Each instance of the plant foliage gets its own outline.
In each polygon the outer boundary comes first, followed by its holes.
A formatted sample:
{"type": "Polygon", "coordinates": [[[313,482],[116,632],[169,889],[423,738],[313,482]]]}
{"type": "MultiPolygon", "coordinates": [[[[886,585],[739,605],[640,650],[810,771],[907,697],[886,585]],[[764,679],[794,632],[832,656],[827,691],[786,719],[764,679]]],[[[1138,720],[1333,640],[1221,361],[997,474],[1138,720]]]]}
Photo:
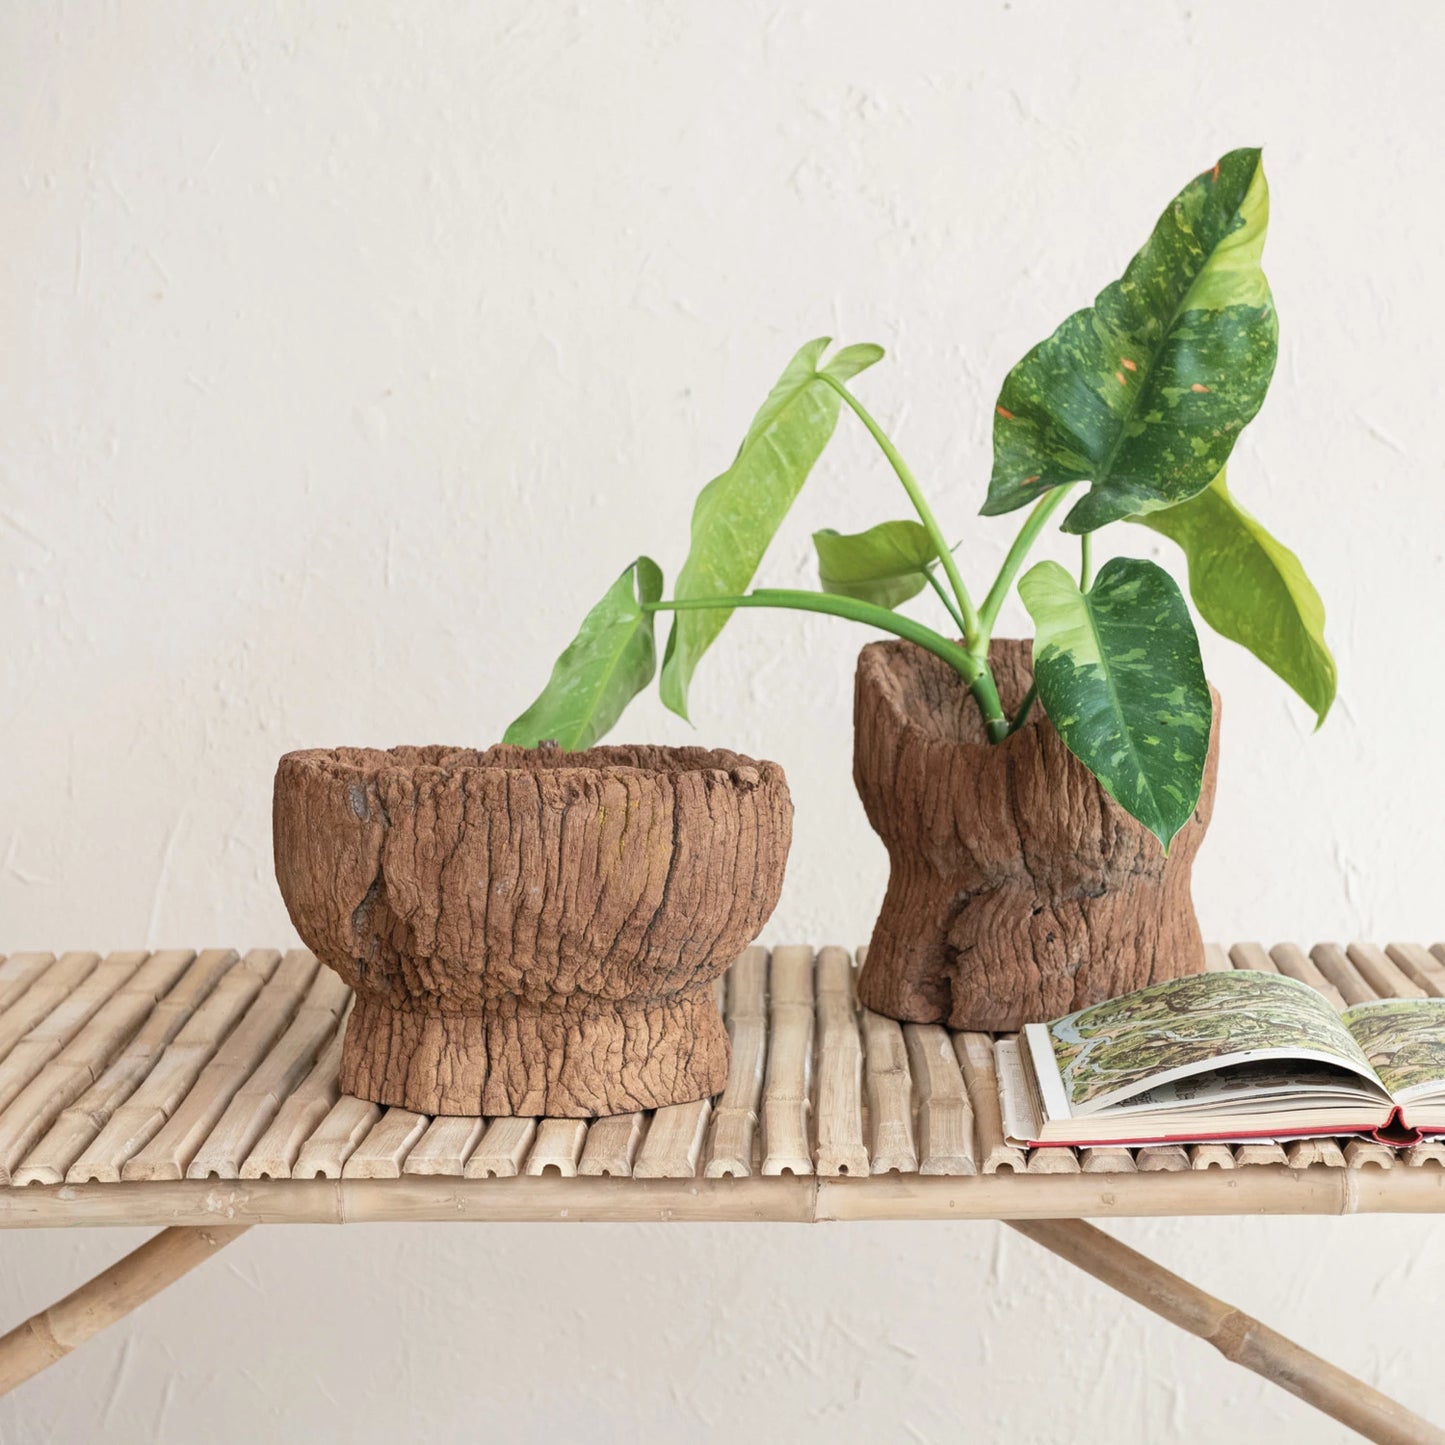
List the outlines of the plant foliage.
{"type": "Polygon", "coordinates": [[[1149,560],[1115,556],[1091,577],[1092,534],[1114,522],[1130,521],[1170,538],[1185,554],[1193,603],[1206,624],[1249,649],[1301,696],[1322,722],[1336,691],[1335,665],[1324,637],[1324,608],[1297,557],[1233,500],[1224,467],[1264,399],[1276,364],[1277,320],[1261,262],[1270,202],[1259,150],[1232,150],[1178,193],[1122,275],[1026,355],[1008,374],[995,407],[993,465],[983,515],[1031,508],[983,602],[976,606],[922,490],[892,441],[848,385],[884,355],[875,344],[846,346],[825,360],[831,341],[822,337],[799,349],[758,411],[730,467],[701,490],[694,507],[690,549],[669,599],[656,564],[641,557],[618,578],[557,661],[544,691],[507,731],[508,741],[586,747],[603,735],[657,670],[651,619],[658,610],[674,613],[661,670],[661,699],[685,717],[693,672],[735,608],[791,608],[844,617],[911,640],[947,660],[973,694],[991,740],[1001,741],[1026,720],[1033,696],[1011,720],[1004,714],[988,663],[992,627],[1015,582],[1034,623],[1036,696],[1062,739],[1114,798],[1167,846],[1197,807],[1213,711],[1189,606],[1169,574],[1149,560]],[[814,534],[821,590],[749,589],[770,545],[847,407],[879,445],[917,515],[846,535],[827,528],[814,534]],[[1030,548],[1070,494],[1060,530],[1081,536],[1080,580],[1052,561],[1021,574],[1030,548]],[[948,614],[947,636],[896,610],[930,587],[948,614]]]}

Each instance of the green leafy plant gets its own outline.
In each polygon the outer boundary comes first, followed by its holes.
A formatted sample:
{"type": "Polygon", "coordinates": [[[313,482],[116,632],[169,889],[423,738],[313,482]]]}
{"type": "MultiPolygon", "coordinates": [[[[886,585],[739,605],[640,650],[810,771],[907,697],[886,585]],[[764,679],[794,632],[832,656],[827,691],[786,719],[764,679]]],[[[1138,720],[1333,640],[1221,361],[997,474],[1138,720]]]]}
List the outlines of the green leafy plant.
{"type": "Polygon", "coordinates": [[[1277,318],[1260,261],[1268,219],[1268,191],[1258,149],[1229,152],[1175,196],[1122,276],[1027,354],[1008,374],[994,410],[992,472],[982,516],[1030,508],[997,576],[976,606],[923,491],[894,444],[849,386],[884,354],[877,345],[850,345],[828,356],[829,338],[811,341],[794,356],[757,414],[731,466],[703,489],[694,506],[689,553],[668,599],[658,565],[642,556],[624,570],[558,660],[540,697],[507,729],[506,740],[531,747],[546,738],[577,750],[600,739],[657,671],[654,614],[674,614],[661,665],[661,699],[683,718],[696,665],[737,608],[795,608],[847,618],[912,641],[950,664],[974,696],[990,739],[999,742],[1026,720],[1036,698],[1067,745],[1119,803],[1167,846],[1197,805],[1212,722],[1212,704],[1189,607],[1169,573],[1146,559],[1116,556],[1093,575],[1093,533],[1119,522],[1147,527],[1176,543],[1186,557],[1192,598],[1203,621],[1251,651],[1301,696],[1322,722],[1335,695],[1335,665],[1323,635],[1324,607],[1296,557],[1232,499],[1224,473],[1235,443],[1264,400],[1277,357],[1277,318]],[[749,589],[768,547],[846,409],[852,412],[882,450],[916,515],[850,535],[815,533],[821,590],[749,589]],[[1015,584],[1034,624],[1034,689],[1013,718],[1005,716],[989,666],[989,646],[1001,607],[1015,584]],[[1080,538],[1080,577],[1049,560],[1022,571],[1040,533],[1071,497],[1059,528],[1080,538]],[[894,610],[930,587],[958,636],[946,635],[894,610]]]}

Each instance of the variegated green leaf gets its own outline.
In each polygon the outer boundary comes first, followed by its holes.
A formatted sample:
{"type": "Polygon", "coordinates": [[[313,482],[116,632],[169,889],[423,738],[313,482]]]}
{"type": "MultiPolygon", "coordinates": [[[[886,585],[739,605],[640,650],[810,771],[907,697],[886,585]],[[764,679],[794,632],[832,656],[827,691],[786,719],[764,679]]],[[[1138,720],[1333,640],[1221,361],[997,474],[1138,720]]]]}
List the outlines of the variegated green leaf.
{"type": "Polygon", "coordinates": [[[1296,556],[1233,499],[1222,471],[1209,488],[1175,507],[1132,518],[1176,542],[1187,557],[1190,592],[1202,618],[1220,634],[1245,646],[1300,695],[1322,723],[1335,697],[1337,668],[1324,636],[1324,605],[1296,556]]]}
{"type": "Polygon", "coordinates": [[[1165,849],[1193,813],[1199,799],[1212,722],[1212,703],[1189,610],[1176,584],[1163,569],[1147,561],[1116,557],[1102,569],[1089,593],[1082,593],[1066,570],[1054,561],[1037,564],[1020,580],[1019,591],[1035,623],[1034,671],[1041,703],[1064,742],[1120,805],[1159,838],[1165,849]]]}
{"type": "Polygon", "coordinates": [[[641,604],[660,601],[664,577],[654,561],[644,556],[628,567],[585,618],[576,637],[558,658],[543,693],[507,728],[503,741],[527,747],[552,739],[569,751],[589,748],[611,729],[629,702],[653,679],[656,663],[653,617],[641,604]]]}
{"type": "MultiPolygon", "coordinates": [[[[883,357],[882,348],[867,343],[843,348],[820,370],[819,363],[831,340],[823,337],[806,345],[796,354],[758,412],[731,466],[702,489],[694,506],[689,554],[677,579],[675,598],[680,601],[742,594],[747,589],[766,550],[812,468],[833,434],[842,402],[838,394],[819,377],[824,372],[844,382],[883,357]]],[[[679,611],[675,616],[665,652],[660,689],[665,705],[687,718],[687,692],[697,663],[732,615],[729,609],[679,611]]]]}
{"type": "Polygon", "coordinates": [[[992,516],[1026,505],[1050,488],[1087,479],[1092,486],[1066,516],[1062,530],[1084,534],[1115,520],[1173,505],[1204,490],[1227,461],[1238,435],[1262,405],[1277,357],[1277,317],[1260,261],[1268,219],[1268,191],[1258,149],[1233,150],[1176,196],[1121,279],[1101,291],[1092,307],[1075,313],[1010,371],[997,401],[994,423],[994,469],[983,514],[992,516]]]}
{"type": "Polygon", "coordinates": [[[915,520],[885,522],[860,533],[844,535],[828,528],[812,534],[819,563],[820,584],[825,592],[856,598],[892,609],[907,601],[928,585],[927,566],[937,560],[937,552],[926,529],[915,520]]]}

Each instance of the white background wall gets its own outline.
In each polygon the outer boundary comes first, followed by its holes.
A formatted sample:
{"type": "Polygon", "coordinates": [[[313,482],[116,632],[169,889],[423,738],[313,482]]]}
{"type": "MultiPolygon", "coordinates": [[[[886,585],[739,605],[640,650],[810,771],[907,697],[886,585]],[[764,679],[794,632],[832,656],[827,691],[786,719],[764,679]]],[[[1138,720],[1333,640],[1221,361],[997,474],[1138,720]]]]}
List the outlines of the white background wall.
{"type": "MultiPolygon", "coordinates": [[[[1009,365],[1121,268],[1171,193],[1230,146],[1265,143],[1275,199],[1267,262],[1282,320],[1281,362],[1268,407],[1235,454],[1234,490],[1300,552],[1328,603],[1342,694],[1324,731],[1246,654],[1206,637],[1206,664],[1225,695],[1225,769],[1195,892],[1208,935],[1222,939],[1439,937],[1442,526],[1441,9],[1431,4],[1217,3],[571,4],[8,4],[0,8],[0,614],[5,640],[0,705],[0,949],[292,942],[269,866],[269,779],[278,753],[308,744],[492,741],[532,694],[584,610],[640,549],[677,571],[695,489],[729,460],[754,408],[795,346],[818,333],[883,342],[892,356],[859,385],[927,484],[973,578],[992,571],[1013,527],[974,519],[988,473],[991,402],[1009,365]]],[[[0,1407],[4,1441],[474,1440],[668,1439],[1137,1441],[1337,1439],[1315,1415],[992,1224],[946,1226],[262,1229],[0,1407]]],[[[886,866],[850,786],[851,661],[863,635],[839,622],[739,617],[698,673],[694,733],[647,699],[618,736],[727,744],[783,762],[798,806],[794,861],[769,939],[864,940],[886,866]]],[[[1141,1222],[1119,1233],[1421,1409],[1434,1404],[1445,1243],[1428,1220],[1141,1222]]],[[[765,582],[807,585],[812,528],[856,528],[905,512],[884,468],[847,422],[764,567],[765,582]]],[[[3,1322],[43,1306],[140,1236],[54,1233],[0,1237],[3,1322]]]]}

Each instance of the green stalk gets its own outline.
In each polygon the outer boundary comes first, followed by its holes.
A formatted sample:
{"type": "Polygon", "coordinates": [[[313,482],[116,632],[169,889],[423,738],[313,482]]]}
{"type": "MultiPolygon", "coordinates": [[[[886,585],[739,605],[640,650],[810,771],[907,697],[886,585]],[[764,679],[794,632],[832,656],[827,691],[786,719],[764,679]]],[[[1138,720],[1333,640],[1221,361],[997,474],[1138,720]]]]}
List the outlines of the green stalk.
{"type": "Polygon", "coordinates": [[[1002,566],[979,611],[981,631],[978,645],[986,656],[998,615],[1028,554],[1047,521],[1071,490],[1074,484],[1066,484],[1050,490],[1036,503],[1010,548],[1002,566]]]}
{"type": "Polygon", "coordinates": [[[1008,728],[1008,736],[1016,732],[1026,723],[1037,697],[1037,680],[1035,679],[1031,684],[1012,722],[1008,728]]]}
{"type": "Polygon", "coordinates": [[[1079,588],[1081,593],[1086,593],[1091,589],[1093,575],[1092,562],[1092,539],[1091,534],[1085,533],[1080,535],[1081,551],[1081,562],[1079,588]]]}
{"type": "Polygon", "coordinates": [[[912,642],[943,660],[964,679],[979,704],[991,742],[1007,736],[1008,724],[990,671],[965,648],[941,636],[925,625],[880,606],[839,595],[787,589],[759,589],[741,596],[671,600],[641,604],[645,612],[746,608],[768,608],[806,611],[842,617],[869,625],[912,642]]]}
{"type": "Polygon", "coordinates": [[[961,635],[966,633],[966,626],[953,601],[931,568],[924,569],[929,584],[937,595],[951,618],[958,627],[961,635]]]}
{"type": "Polygon", "coordinates": [[[979,620],[951,550],[947,545],[936,520],[915,478],[888,436],[844,384],[826,372],[818,372],[819,378],[832,388],[854,412],[873,437],[898,476],[934,546],[956,599],[963,624],[965,645],[977,656],[976,641],[979,634],[979,620]]]}

